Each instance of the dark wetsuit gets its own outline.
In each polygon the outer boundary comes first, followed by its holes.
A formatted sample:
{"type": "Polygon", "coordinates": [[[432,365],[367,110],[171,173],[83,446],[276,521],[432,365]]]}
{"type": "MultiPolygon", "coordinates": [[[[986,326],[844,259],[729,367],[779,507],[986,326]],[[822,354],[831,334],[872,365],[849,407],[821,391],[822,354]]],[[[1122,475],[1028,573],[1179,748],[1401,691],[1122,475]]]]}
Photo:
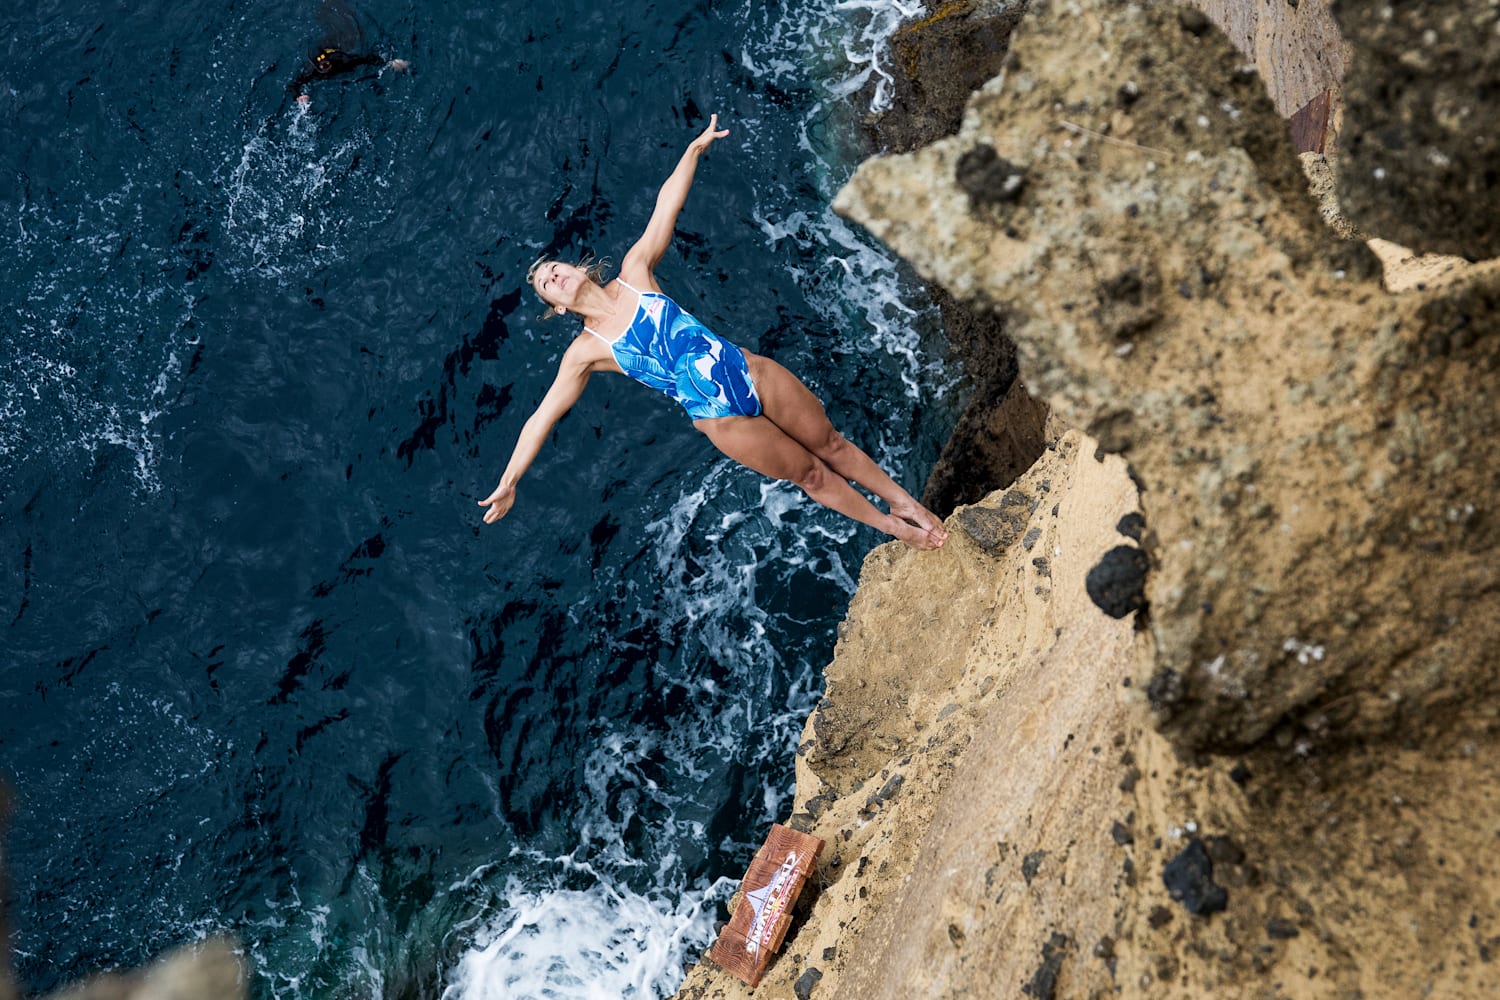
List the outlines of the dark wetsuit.
{"type": "Polygon", "coordinates": [[[289,86],[290,91],[300,92],[306,84],[314,80],[355,69],[362,66],[380,66],[385,63],[385,59],[373,54],[355,54],[332,48],[324,47],[309,57],[308,64],[289,86]]]}
{"type": "Polygon", "coordinates": [[[364,32],[353,12],[343,0],[322,0],[317,17],[324,33],[308,56],[307,62],[288,88],[290,93],[299,94],[306,85],[315,80],[368,66],[381,67],[387,61],[378,55],[361,51],[365,44],[364,32]]]}

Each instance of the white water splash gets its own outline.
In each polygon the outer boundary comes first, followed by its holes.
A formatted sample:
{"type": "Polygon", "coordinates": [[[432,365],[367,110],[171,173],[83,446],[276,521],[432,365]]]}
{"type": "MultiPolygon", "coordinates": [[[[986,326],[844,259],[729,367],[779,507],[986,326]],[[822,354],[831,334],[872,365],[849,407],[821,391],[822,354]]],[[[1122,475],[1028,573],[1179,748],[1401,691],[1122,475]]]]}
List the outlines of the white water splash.
{"type": "MultiPolygon", "coordinates": [[[[280,117],[265,121],[236,154],[227,159],[219,171],[225,196],[225,226],[231,242],[244,255],[234,265],[276,277],[305,274],[310,267],[322,267],[338,261],[344,252],[344,231],[349,224],[339,207],[340,199],[359,194],[362,184],[348,191],[351,168],[375,141],[362,130],[340,140],[328,141],[320,132],[321,118],[299,106],[280,117]]],[[[360,229],[378,225],[361,215],[360,229]]]]}
{"type": "MultiPolygon", "coordinates": [[[[683,965],[712,939],[713,903],[731,893],[734,884],[726,880],[696,891],[652,898],[611,886],[606,878],[585,889],[528,890],[512,879],[496,903],[498,914],[478,918],[469,930],[480,943],[461,960],[442,996],[446,1000],[614,1000],[665,996],[671,993],[683,965]]],[[[563,859],[557,866],[577,867],[563,859]]]]}
{"type": "Polygon", "coordinates": [[[895,83],[889,68],[889,40],[903,23],[925,12],[920,0],[823,0],[786,11],[776,7],[774,15],[762,14],[759,5],[752,5],[743,11],[744,21],[752,27],[749,43],[741,55],[741,63],[756,76],[780,84],[793,80],[800,82],[810,71],[826,94],[835,99],[845,98],[873,83],[870,110],[879,112],[890,108],[895,83]],[[757,20],[763,35],[754,31],[757,20]]]}

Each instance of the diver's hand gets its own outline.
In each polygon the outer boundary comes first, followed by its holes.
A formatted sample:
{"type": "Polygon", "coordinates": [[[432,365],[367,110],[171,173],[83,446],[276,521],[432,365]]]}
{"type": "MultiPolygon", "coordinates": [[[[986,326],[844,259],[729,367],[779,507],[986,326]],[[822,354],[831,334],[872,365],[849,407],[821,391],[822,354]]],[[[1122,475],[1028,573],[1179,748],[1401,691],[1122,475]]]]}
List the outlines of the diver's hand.
{"type": "Polygon", "coordinates": [[[487,497],[477,502],[479,507],[489,507],[483,517],[484,524],[492,524],[504,517],[511,510],[516,498],[516,488],[512,486],[506,486],[501,484],[487,497]]]}
{"type": "Polygon", "coordinates": [[[707,129],[692,141],[689,145],[689,150],[695,151],[700,154],[706,151],[713,142],[728,135],[730,130],[717,130],[717,114],[712,114],[707,129]]]}
{"type": "Polygon", "coordinates": [[[403,72],[409,68],[410,64],[407,60],[401,59],[391,59],[385,64],[384,69],[389,69],[395,72],[403,72]]]}

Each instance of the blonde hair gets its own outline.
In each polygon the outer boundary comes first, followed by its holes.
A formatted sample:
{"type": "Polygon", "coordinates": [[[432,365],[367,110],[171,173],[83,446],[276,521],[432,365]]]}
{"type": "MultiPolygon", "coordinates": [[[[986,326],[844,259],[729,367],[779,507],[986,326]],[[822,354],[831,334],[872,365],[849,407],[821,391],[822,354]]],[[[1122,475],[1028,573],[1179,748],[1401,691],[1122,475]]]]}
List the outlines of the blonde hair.
{"type": "MultiPolygon", "coordinates": [[[[598,284],[604,284],[604,272],[611,265],[608,258],[596,258],[589,253],[572,265],[582,269],[588,278],[598,284]]],[[[545,255],[536,259],[530,266],[526,274],[526,283],[535,290],[534,277],[539,268],[555,260],[545,255]]],[[[559,314],[550,305],[541,318],[554,318],[559,314]]]]}

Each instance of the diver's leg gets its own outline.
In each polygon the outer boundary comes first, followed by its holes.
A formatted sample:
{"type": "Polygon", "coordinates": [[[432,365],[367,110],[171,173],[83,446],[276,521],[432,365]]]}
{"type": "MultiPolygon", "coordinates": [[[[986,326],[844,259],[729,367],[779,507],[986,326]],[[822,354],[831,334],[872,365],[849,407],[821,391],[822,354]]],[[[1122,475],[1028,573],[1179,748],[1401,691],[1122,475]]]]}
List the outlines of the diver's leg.
{"type": "Polygon", "coordinates": [[[707,435],[721,452],[743,465],[763,475],[792,482],[819,503],[846,516],[898,538],[914,549],[936,548],[941,543],[932,533],[899,517],[881,512],[843,478],[766,417],[729,416],[694,420],[694,426],[707,435]]]}
{"type": "Polygon", "coordinates": [[[898,484],[861,449],[848,440],[832,426],[820,401],[792,372],[769,358],[745,352],[757,393],[761,400],[764,414],[788,435],[846,479],[855,481],[887,502],[893,514],[931,532],[938,545],[948,536],[941,521],[898,484]]]}

